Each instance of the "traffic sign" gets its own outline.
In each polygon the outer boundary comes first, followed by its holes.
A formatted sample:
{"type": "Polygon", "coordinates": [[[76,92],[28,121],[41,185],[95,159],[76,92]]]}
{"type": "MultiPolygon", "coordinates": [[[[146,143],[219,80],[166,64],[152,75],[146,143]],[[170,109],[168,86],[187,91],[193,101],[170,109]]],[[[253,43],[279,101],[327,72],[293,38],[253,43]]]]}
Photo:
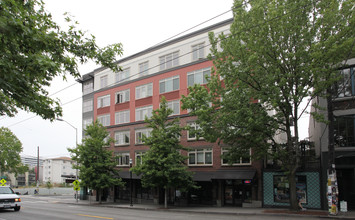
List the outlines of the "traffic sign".
{"type": "Polygon", "coordinates": [[[5,179],[1,179],[0,181],[0,185],[3,186],[5,186],[6,181],[7,182],[5,179]]]}
{"type": "Polygon", "coordinates": [[[76,181],[73,181],[73,185],[75,186],[79,186],[80,182],[78,180],[74,180],[76,181]]]}
{"type": "Polygon", "coordinates": [[[73,189],[74,187],[74,191],[80,191],[80,186],[74,186],[73,189]]]}

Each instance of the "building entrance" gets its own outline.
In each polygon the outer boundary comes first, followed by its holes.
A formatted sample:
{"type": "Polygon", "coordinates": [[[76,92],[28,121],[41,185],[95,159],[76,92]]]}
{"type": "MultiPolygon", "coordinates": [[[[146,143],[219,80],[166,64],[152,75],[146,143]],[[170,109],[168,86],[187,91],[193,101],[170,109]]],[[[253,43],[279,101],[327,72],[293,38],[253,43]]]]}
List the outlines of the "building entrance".
{"type": "Polygon", "coordinates": [[[251,184],[247,181],[248,182],[241,180],[225,180],[224,185],[224,204],[228,206],[242,206],[243,202],[250,202],[251,200],[251,184]]]}

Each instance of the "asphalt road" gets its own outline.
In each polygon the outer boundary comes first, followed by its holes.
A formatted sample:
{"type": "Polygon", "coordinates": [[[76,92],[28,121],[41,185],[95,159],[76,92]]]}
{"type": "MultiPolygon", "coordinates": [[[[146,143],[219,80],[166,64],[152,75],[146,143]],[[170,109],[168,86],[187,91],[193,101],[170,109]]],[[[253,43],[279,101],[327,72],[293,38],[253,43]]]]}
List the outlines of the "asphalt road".
{"type": "MultiPolygon", "coordinates": [[[[261,219],[265,220],[285,219],[285,216],[281,217],[275,216],[252,216],[248,215],[244,216],[225,215],[221,214],[220,215],[196,213],[170,212],[159,210],[155,211],[149,210],[123,209],[119,208],[112,208],[92,206],[73,205],[60,203],[69,199],[73,200],[72,196],[38,197],[27,196],[22,198],[22,206],[20,212],[15,212],[12,210],[0,210],[0,220],[98,220],[102,219],[119,220],[137,220],[141,219],[150,220],[187,220],[185,219],[194,220],[235,220],[233,219],[244,220],[261,219]]],[[[291,217],[286,219],[300,219],[291,217]]],[[[313,218],[301,218],[304,219],[315,219],[313,218]]]]}

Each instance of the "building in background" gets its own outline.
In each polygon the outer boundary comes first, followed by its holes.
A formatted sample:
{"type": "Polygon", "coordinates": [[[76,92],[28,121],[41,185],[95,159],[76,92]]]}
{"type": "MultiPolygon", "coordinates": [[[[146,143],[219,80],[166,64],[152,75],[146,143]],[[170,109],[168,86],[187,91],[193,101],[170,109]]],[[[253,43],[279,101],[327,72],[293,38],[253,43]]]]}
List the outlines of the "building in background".
{"type": "MultiPolygon", "coordinates": [[[[151,116],[152,110],[159,108],[160,100],[162,96],[166,97],[169,106],[173,111],[171,118],[179,117],[181,126],[199,127],[195,122],[196,118],[190,116],[187,110],[182,110],[180,100],[182,95],[188,95],[188,87],[194,84],[207,84],[206,76],[210,75],[213,62],[207,59],[210,46],[208,35],[211,31],[217,34],[223,33],[228,34],[232,19],[230,19],[147,49],[131,56],[119,60],[118,64],[122,67],[123,71],[115,73],[106,68],[99,68],[83,76],[80,81],[83,87],[83,129],[96,119],[105,126],[115,141],[108,149],[113,150],[115,155],[119,157],[116,164],[121,171],[120,175],[126,183],[126,187],[111,186],[113,190],[106,190],[105,198],[112,200],[129,200],[130,188],[129,162],[132,158],[134,166],[149,148],[141,140],[143,134],[149,135],[150,130],[145,127],[144,116],[151,116]]],[[[221,159],[221,155],[228,151],[228,146],[220,146],[216,143],[209,143],[202,139],[197,140],[195,135],[183,130],[180,143],[191,150],[182,153],[190,158],[185,162],[190,170],[195,172],[194,179],[200,188],[184,194],[172,188],[169,192],[169,204],[204,204],[222,206],[228,205],[235,206],[249,206],[255,202],[261,206],[262,189],[261,178],[262,163],[257,161],[251,161],[250,157],[241,158],[232,165],[221,159]]],[[[161,189],[146,189],[141,186],[140,177],[133,175],[133,197],[135,202],[150,202],[161,203],[164,199],[161,189]]]]}
{"type": "MultiPolygon", "coordinates": [[[[335,87],[332,99],[334,120],[335,153],[335,165],[338,184],[339,196],[339,201],[347,201],[348,209],[355,210],[355,98],[355,59],[352,59],[346,62],[349,66],[339,71],[341,78],[335,87]]],[[[327,188],[328,151],[328,127],[326,124],[317,122],[311,115],[309,127],[309,133],[310,141],[315,142],[316,155],[321,159],[321,168],[322,206],[324,208],[328,207],[327,188]]],[[[315,98],[312,102],[325,109],[324,111],[312,107],[311,112],[318,112],[325,115],[327,119],[327,104],[326,99],[319,97],[315,98]]]]}
{"type": "Polygon", "coordinates": [[[52,183],[61,184],[66,182],[66,180],[65,176],[69,175],[74,176],[75,176],[76,170],[72,168],[72,166],[74,162],[68,157],[59,157],[57,158],[45,159],[43,162],[43,182],[45,183],[49,181],[52,183]]]}

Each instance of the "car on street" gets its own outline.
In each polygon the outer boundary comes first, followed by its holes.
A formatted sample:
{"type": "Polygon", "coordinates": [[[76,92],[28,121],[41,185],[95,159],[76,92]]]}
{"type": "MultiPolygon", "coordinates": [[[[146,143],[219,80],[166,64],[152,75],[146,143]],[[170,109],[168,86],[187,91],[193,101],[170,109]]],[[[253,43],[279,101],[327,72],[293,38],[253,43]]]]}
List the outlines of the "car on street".
{"type": "Polygon", "coordinates": [[[0,209],[9,209],[13,208],[15,211],[19,211],[21,207],[21,198],[15,193],[11,187],[7,186],[0,186],[0,209]]]}

